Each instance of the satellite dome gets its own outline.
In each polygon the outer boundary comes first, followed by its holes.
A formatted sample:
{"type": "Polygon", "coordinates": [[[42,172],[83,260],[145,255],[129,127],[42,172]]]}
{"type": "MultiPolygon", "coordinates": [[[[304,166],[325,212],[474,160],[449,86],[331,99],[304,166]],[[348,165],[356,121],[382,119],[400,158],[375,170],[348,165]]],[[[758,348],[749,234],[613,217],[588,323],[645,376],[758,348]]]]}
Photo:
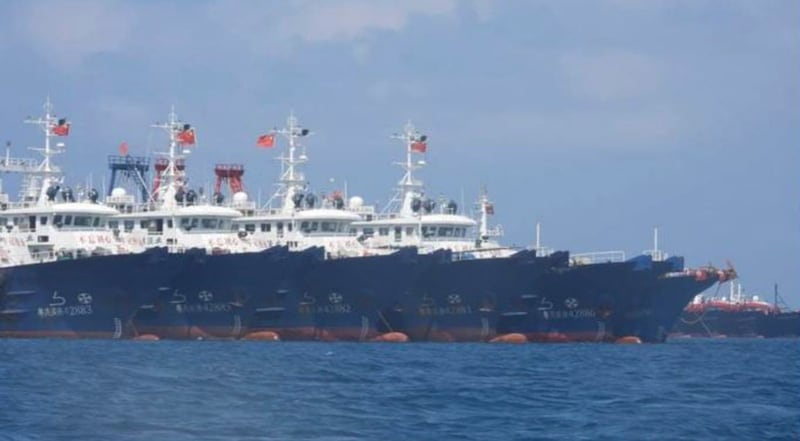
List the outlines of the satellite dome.
{"type": "Polygon", "coordinates": [[[245,203],[248,201],[248,197],[247,193],[239,191],[241,192],[238,192],[234,193],[232,198],[234,203],[239,203],[237,204],[245,203]]]}
{"type": "Polygon", "coordinates": [[[119,187],[112,189],[111,196],[114,197],[122,197],[126,195],[127,194],[125,189],[120,187],[119,187]]]}
{"type": "Polygon", "coordinates": [[[348,205],[350,209],[356,209],[362,207],[364,202],[363,198],[358,196],[354,196],[349,199],[348,205]]]}

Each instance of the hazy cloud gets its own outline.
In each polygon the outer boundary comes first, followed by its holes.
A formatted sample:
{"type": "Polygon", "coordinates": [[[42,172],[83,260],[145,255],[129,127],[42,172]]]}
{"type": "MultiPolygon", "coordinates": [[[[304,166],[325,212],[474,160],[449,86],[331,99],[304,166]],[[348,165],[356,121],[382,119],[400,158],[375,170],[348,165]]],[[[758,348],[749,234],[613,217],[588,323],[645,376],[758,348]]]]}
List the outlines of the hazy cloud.
{"type": "Polygon", "coordinates": [[[626,99],[644,96],[656,91],[660,85],[662,74],[659,64],[656,60],[645,55],[627,51],[612,50],[598,53],[569,53],[562,56],[560,62],[569,90],[573,95],[601,101],[626,99]]]}
{"type": "Polygon", "coordinates": [[[361,1],[333,2],[304,2],[285,18],[283,29],[287,37],[296,37],[310,42],[334,40],[348,40],[361,36],[369,31],[378,30],[398,31],[404,29],[414,15],[425,15],[432,16],[449,14],[455,11],[455,0],[434,0],[388,1],[363,0],[361,1]]]}
{"type": "Polygon", "coordinates": [[[417,99],[426,95],[426,89],[423,85],[416,82],[408,81],[386,80],[381,80],[372,84],[368,89],[368,94],[373,100],[380,101],[394,100],[400,98],[406,98],[417,99]]]}
{"type": "Polygon", "coordinates": [[[493,127],[491,139],[486,139],[487,143],[509,146],[525,145],[538,150],[554,149],[559,150],[642,150],[656,145],[663,149],[664,142],[674,139],[680,134],[680,118],[672,112],[664,110],[619,111],[618,112],[577,110],[563,113],[529,112],[499,113],[483,116],[473,124],[493,127]]]}
{"type": "Polygon", "coordinates": [[[110,1],[79,0],[67,3],[56,1],[40,1],[27,3],[18,11],[19,17],[17,25],[27,40],[31,41],[32,46],[56,65],[69,68],[77,66],[93,55],[121,50],[129,38],[136,18],[136,11],[122,2],[110,1]]]}

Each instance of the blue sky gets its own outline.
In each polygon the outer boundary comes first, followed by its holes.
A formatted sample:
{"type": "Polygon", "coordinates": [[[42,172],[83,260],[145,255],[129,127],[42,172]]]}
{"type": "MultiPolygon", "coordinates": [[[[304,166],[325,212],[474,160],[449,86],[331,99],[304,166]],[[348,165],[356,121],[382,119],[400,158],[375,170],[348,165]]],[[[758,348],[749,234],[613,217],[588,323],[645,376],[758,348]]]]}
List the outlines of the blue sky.
{"type": "Polygon", "coordinates": [[[148,125],[165,118],[170,106],[197,127],[199,144],[189,162],[193,183],[211,183],[213,163],[246,163],[245,183],[252,195],[270,193],[279,169],[272,152],[255,148],[257,135],[283,122],[290,109],[315,133],[308,143],[308,175],[317,190],[331,190],[347,181],[350,193],[362,195],[368,202],[386,201],[401,171],[390,163],[402,155],[401,147],[388,137],[410,119],[430,137],[427,168],[422,172],[431,194],[473,200],[482,184],[488,186],[508,243],[531,244],[536,220],[542,222],[545,244],[574,251],[623,250],[632,255],[650,247],[653,226],[660,226],[662,247],[694,264],[735,262],[745,289],[771,297],[774,281],[793,307],[800,306],[800,48],[800,2],[792,1],[453,1],[105,1],[10,1],[0,2],[0,80],[4,105],[0,106],[0,138],[12,141],[17,157],[40,138],[20,120],[39,111],[49,93],[60,114],[74,121],[66,155],[59,159],[73,180],[82,181],[91,173],[95,183],[106,177],[105,158],[126,140],[133,155],[158,150],[164,137],[148,125]]]}

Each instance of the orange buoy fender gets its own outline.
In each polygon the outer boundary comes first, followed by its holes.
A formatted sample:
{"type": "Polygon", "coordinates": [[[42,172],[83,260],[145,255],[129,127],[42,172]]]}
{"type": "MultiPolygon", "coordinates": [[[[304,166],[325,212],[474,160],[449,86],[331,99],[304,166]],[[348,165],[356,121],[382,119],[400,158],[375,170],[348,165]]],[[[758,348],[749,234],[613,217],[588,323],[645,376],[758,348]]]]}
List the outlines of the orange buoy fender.
{"type": "Polygon", "coordinates": [[[615,343],[620,344],[641,344],[642,342],[640,338],[635,336],[625,336],[619,338],[615,340],[615,343]]]}
{"type": "Polygon", "coordinates": [[[143,334],[135,337],[132,339],[139,341],[156,341],[160,340],[159,336],[152,334],[143,334]]]}
{"type": "Polygon", "coordinates": [[[405,334],[400,332],[389,332],[380,335],[370,340],[376,342],[401,343],[409,342],[409,337],[405,334]]]}
{"type": "Polygon", "coordinates": [[[511,333],[509,334],[505,334],[497,336],[493,338],[488,342],[493,343],[500,343],[523,344],[529,342],[525,335],[518,333],[511,333]]]}
{"type": "Polygon", "coordinates": [[[258,341],[280,341],[280,337],[278,333],[271,331],[256,331],[258,332],[253,332],[246,334],[243,338],[243,340],[258,341]]]}

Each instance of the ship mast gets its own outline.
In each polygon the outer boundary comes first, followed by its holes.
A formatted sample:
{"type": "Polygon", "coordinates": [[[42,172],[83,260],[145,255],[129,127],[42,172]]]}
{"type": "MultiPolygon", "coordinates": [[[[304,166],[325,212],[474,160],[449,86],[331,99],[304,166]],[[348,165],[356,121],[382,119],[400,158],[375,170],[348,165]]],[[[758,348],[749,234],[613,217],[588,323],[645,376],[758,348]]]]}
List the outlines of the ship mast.
{"type": "Polygon", "coordinates": [[[151,127],[165,130],[169,138],[169,151],[157,153],[164,156],[160,159],[166,162],[162,172],[156,169],[157,177],[159,184],[157,189],[157,193],[154,197],[156,201],[161,203],[166,208],[177,206],[175,195],[182,190],[185,183],[185,170],[183,161],[191,151],[187,149],[180,149],[178,135],[183,130],[189,129],[188,125],[179,120],[176,114],[173,106],[168,116],[167,122],[163,123],[153,123],[151,127]]]}
{"type": "Polygon", "coordinates": [[[63,152],[64,143],[58,142],[53,149],[51,138],[56,136],[52,131],[58,124],[58,120],[53,112],[53,105],[48,97],[43,107],[45,116],[36,118],[25,118],[24,123],[37,125],[43,132],[45,136],[44,147],[29,147],[30,150],[41,152],[43,159],[34,169],[20,170],[27,174],[26,181],[23,185],[25,193],[23,197],[25,201],[35,199],[39,205],[43,203],[47,200],[47,189],[53,185],[60,183],[61,175],[60,168],[52,163],[52,157],[63,152]]]}
{"type": "Polygon", "coordinates": [[[405,125],[403,133],[397,134],[393,134],[390,138],[401,140],[404,144],[406,151],[406,161],[393,163],[402,167],[405,172],[398,184],[397,192],[382,211],[382,214],[393,213],[398,213],[402,217],[410,217],[415,216],[412,206],[412,201],[416,198],[421,198],[424,190],[423,181],[414,179],[413,172],[425,166],[425,161],[421,160],[413,162],[413,153],[425,154],[425,149],[414,149],[414,144],[419,143],[424,147],[428,137],[419,133],[410,121],[405,125]]]}
{"type": "Polygon", "coordinates": [[[301,169],[302,165],[308,161],[304,147],[301,143],[299,138],[312,134],[309,130],[301,127],[297,119],[292,112],[287,119],[287,127],[280,129],[272,129],[269,134],[280,134],[288,140],[288,151],[286,155],[282,155],[278,158],[281,162],[282,170],[279,187],[267,203],[268,207],[276,199],[282,204],[280,208],[283,213],[290,214],[295,211],[295,198],[298,194],[303,195],[307,188],[308,184],[301,169]],[[298,154],[297,149],[302,147],[302,151],[298,154]]]}
{"type": "Polygon", "coordinates": [[[489,239],[490,235],[488,224],[488,214],[489,216],[488,208],[490,204],[485,186],[481,190],[479,201],[480,210],[479,233],[479,238],[481,242],[485,242],[489,239]]]}

